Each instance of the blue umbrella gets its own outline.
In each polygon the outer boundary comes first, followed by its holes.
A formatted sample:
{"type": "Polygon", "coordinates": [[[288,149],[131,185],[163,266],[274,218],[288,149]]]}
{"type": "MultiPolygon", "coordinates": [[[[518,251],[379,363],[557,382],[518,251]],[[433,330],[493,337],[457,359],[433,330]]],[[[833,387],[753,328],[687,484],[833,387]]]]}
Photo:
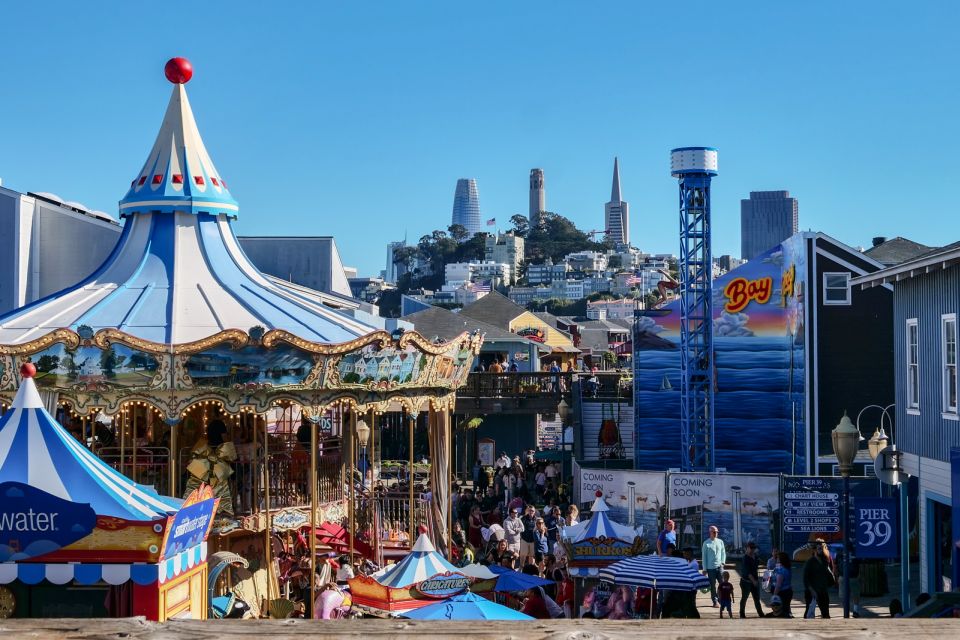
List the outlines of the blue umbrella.
{"type": "Polygon", "coordinates": [[[470,592],[466,592],[435,604],[402,613],[406,618],[421,620],[534,620],[531,616],[485,599],[470,592]]]}
{"type": "Polygon", "coordinates": [[[554,584],[554,582],[540,577],[515,571],[501,566],[492,565],[487,568],[492,572],[498,575],[494,590],[496,592],[503,592],[522,591],[536,587],[554,584]]]}
{"type": "Polygon", "coordinates": [[[598,575],[599,579],[622,585],[670,590],[688,591],[710,586],[707,577],[695,570],[691,565],[681,558],[661,557],[654,555],[643,555],[626,559],[613,564],[601,570],[598,575]]]}

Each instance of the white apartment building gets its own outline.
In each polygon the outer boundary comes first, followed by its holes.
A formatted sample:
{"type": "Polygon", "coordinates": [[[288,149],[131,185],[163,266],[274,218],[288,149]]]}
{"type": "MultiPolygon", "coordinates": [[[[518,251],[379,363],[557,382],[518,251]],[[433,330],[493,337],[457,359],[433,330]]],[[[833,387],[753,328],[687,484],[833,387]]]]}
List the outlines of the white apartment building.
{"type": "Polygon", "coordinates": [[[592,251],[584,251],[569,254],[564,258],[564,262],[568,265],[570,269],[575,271],[594,272],[604,271],[608,265],[608,258],[606,254],[592,251]]]}
{"type": "Polygon", "coordinates": [[[622,299],[624,300],[601,300],[587,303],[587,317],[594,320],[607,319],[615,320],[619,319],[626,320],[633,320],[636,304],[634,300],[622,299]]]}
{"type": "Polygon", "coordinates": [[[471,261],[472,262],[452,263],[445,265],[445,286],[450,287],[462,286],[466,284],[490,280],[493,287],[511,282],[512,271],[510,265],[503,263],[471,261]]]}
{"type": "Polygon", "coordinates": [[[525,246],[524,239],[512,233],[499,234],[493,235],[488,235],[485,241],[485,251],[484,255],[485,261],[510,265],[511,271],[509,284],[515,283],[519,273],[524,257],[525,246]]]}

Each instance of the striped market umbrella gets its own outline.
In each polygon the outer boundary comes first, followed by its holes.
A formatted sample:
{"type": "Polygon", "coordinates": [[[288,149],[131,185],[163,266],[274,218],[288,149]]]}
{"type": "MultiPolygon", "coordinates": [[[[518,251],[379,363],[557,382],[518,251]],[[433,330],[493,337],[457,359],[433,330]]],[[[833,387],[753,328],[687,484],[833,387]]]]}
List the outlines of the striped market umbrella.
{"type": "Polygon", "coordinates": [[[654,555],[644,555],[625,559],[600,570],[598,577],[614,584],[668,590],[688,591],[708,587],[709,583],[707,577],[697,571],[682,558],[662,557],[654,555]]]}

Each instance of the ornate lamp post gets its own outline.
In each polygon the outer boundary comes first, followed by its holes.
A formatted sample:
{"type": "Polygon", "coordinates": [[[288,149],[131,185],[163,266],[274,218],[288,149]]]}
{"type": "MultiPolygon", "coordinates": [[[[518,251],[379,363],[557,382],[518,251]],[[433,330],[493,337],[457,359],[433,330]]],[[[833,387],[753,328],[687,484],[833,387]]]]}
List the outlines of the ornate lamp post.
{"type": "Polygon", "coordinates": [[[561,444],[563,451],[563,470],[561,476],[561,484],[567,476],[566,468],[570,465],[572,474],[572,464],[568,464],[568,456],[572,453],[573,441],[572,437],[568,439],[567,426],[570,413],[570,405],[562,398],[557,407],[557,411],[561,421],[561,444]]]}
{"type": "Polygon", "coordinates": [[[356,427],[356,435],[358,444],[360,448],[359,466],[361,471],[361,486],[365,485],[367,469],[369,465],[366,460],[366,449],[370,439],[371,430],[364,419],[358,417],[356,427]]]}
{"type": "Polygon", "coordinates": [[[844,618],[850,618],[850,578],[849,509],[850,489],[849,478],[852,472],[853,462],[859,447],[860,433],[845,412],[840,422],[831,434],[833,449],[838,461],[840,473],[843,479],[842,522],[843,558],[843,574],[844,588],[843,611],[844,618]]]}
{"type": "Polygon", "coordinates": [[[891,436],[893,435],[893,421],[888,412],[896,405],[892,404],[886,407],[871,405],[864,408],[877,407],[883,411],[879,427],[868,441],[869,456],[874,460],[875,475],[885,484],[898,486],[899,502],[901,562],[901,601],[906,609],[910,606],[909,580],[910,576],[909,558],[908,497],[908,476],[904,473],[901,462],[902,452],[897,450],[896,444],[890,444],[891,440],[884,431],[883,416],[890,420],[891,436]]]}

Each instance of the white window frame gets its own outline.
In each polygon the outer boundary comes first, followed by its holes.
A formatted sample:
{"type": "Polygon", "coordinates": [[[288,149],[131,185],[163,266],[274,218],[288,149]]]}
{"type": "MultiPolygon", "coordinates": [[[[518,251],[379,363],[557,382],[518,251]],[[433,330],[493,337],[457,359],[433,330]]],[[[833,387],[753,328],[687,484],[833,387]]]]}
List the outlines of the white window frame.
{"type": "Polygon", "coordinates": [[[843,305],[848,306],[851,304],[851,286],[850,282],[851,276],[850,272],[824,272],[822,282],[822,296],[823,304],[829,306],[839,306],[843,305]],[[828,300],[827,293],[833,290],[839,290],[839,287],[827,287],[828,278],[832,276],[837,276],[844,277],[846,282],[846,294],[844,300],[828,300]]]}
{"type": "Polygon", "coordinates": [[[960,397],[960,386],[958,386],[958,365],[958,348],[957,317],[956,313],[941,315],[941,375],[942,413],[943,417],[954,420],[958,419],[958,397],[960,397]],[[953,327],[953,363],[948,362],[947,335],[947,327],[950,323],[953,327]],[[950,386],[950,377],[947,370],[952,367],[953,373],[953,404],[949,405],[950,386]]]}
{"type": "Polygon", "coordinates": [[[904,362],[906,366],[906,412],[910,414],[919,415],[920,411],[920,364],[919,360],[920,350],[919,324],[917,318],[908,318],[906,322],[906,345],[904,362]],[[911,329],[916,329],[916,362],[913,361],[913,352],[911,340],[911,329]],[[911,375],[913,370],[917,371],[915,375],[911,375]],[[917,402],[912,402],[915,395],[917,402]]]}

